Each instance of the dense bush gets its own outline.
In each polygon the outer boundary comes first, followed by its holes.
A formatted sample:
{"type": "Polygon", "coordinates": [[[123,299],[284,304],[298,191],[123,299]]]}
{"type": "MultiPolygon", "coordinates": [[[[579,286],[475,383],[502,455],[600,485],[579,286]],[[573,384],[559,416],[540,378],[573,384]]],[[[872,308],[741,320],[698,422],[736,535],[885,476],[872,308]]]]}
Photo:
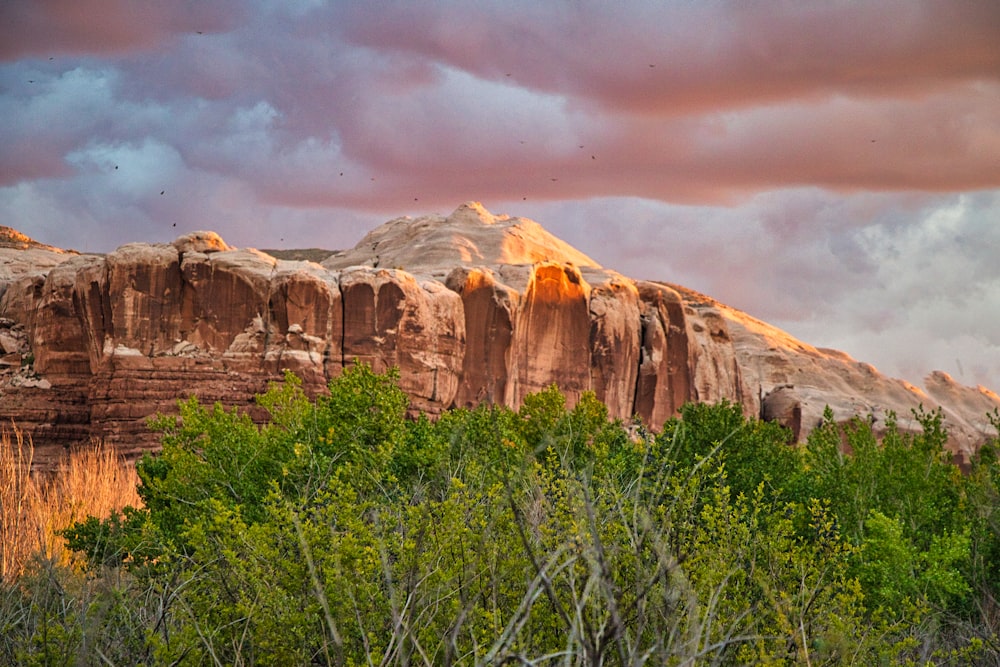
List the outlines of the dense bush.
{"type": "Polygon", "coordinates": [[[746,419],[736,405],[688,405],[654,437],[639,425],[610,421],[603,405],[587,394],[570,410],[555,387],[528,397],[519,411],[491,406],[449,411],[436,421],[404,419],[407,402],[392,373],[380,375],[358,365],[330,383],[329,394],[310,402],[292,375],[259,398],[272,420],[261,428],[237,412],[184,401],[177,416],[157,419],[164,450],[138,463],[143,508],[78,523],[66,537],[92,564],[86,576],[40,568],[4,590],[0,613],[5,628],[1,657],[28,664],[316,664],[799,664],[988,663],[997,652],[998,470],[991,446],[964,476],[945,459],[942,415],[918,413],[923,432],[906,435],[893,425],[880,444],[863,421],[842,429],[828,419],[801,448],[788,445],[788,433],[776,425],[746,419]],[[56,609],[49,599],[54,586],[63,591],[56,609]]]}

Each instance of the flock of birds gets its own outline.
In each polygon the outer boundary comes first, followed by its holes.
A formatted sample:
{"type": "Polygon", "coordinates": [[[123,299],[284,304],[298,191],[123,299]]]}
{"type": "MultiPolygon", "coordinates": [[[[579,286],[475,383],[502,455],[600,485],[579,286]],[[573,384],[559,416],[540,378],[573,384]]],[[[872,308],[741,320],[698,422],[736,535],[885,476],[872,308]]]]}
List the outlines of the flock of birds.
{"type": "MultiPolygon", "coordinates": [[[[553,176],[549,177],[550,182],[558,182],[560,178],[553,176]]],[[[590,160],[597,160],[597,154],[590,154],[590,160]]],[[[648,66],[651,69],[656,67],[656,63],[649,63],[648,66]]],[[[578,144],[578,149],[585,149],[585,144],[578,144]]],[[[166,189],[160,191],[160,196],[166,195],[166,189]]],[[[512,77],[512,72],[506,72],[505,77],[512,77]]],[[[35,79],[29,79],[28,84],[35,84],[35,79]]],[[[528,143],[527,141],[522,139],[519,144],[524,145],[528,143]]],[[[412,198],[414,202],[418,202],[420,198],[416,196],[412,198]]],[[[376,182],[375,176],[371,176],[369,181],[376,182]]],[[[204,31],[195,31],[197,35],[203,35],[204,31]]],[[[522,201],[527,201],[528,197],[526,195],[522,196],[522,201]]],[[[338,173],[341,178],[345,175],[343,171],[338,173]]],[[[114,169],[119,171],[119,165],[115,164],[114,169]]],[[[870,143],[876,143],[876,139],[872,138],[870,143]]],[[[172,227],[177,228],[177,223],[173,222],[172,227]]],[[[53,61],[55,57],[49,57],[48,60],[53,61]]]]}
{"type": "MultiPolygon", "coordinates": [[[[550,182],[558,182],[558,177],[550,177],[550,182]]],[[[163,197],[166,193],[166,190],[161,190],[159,194],[163,197]]],[[[198,35],[204,35],[204,31],[194,31],[198,35]]],[[[506,77],[511,77],[513,73],[509,72],[505,72],[506,77]]],[[[527,140],[520,140],[520,144],[524,145],[527,144],[527,140]]],[[[582,144],[578,144],[579,149],[584,149],[586,145],[582,144]]],[[[595,154],[591,154],[591,160],[596,160],[597,158],[595,154]]],[[[376,179],[375,176],[371,176],[370,181],[375,183],[376,179]]],[[[34,84],[35,80],[28,80],[28,84],[34,84]]],[[[523,201],[527,201],[527,195],[521,197],[523,201]]],[[[173,222],[171,227],[175,228],[177,227],[177,223],[173,222]]],[[[413,201],[418,202],[420,197],[414,197],[413,201]]],[[[115,164],[114,170],[119,170],[119,165],[115,164]]],[[[649,68],[654,68],[656,64],[649,64],[649,68]]],[[[344,177],[344,172],[339,172],[340,177],[344,177]]],[[[55,57],[48,57],[49,61],[53,61],[55,57]]],[[[281,238],[282,242],[285,239],[281,238]]]]}
{"type": "MultiPolygon", "coordinates": [[[[550,182],[558,182],[558,177],[550,177],[550,182]]],[[[199,30],[194,33],[198,35],[204,35],[204,32],[199,30]]],[[[166,193],[166,190],[161,190],[159,194],[163,197],[166,193]]],[[[512,72],[506,72],[505,77],[512,77],[512,72]]],[[[28,84],[35,84],[35,79],[29,79],[28,84]]],[[[528,143],[526,140],[520,140],[520,144],[524,145],[528,143]]],[[[375,183],[376,179],[375,176],[371,176],[370,181],[375,183]]],[[[577,146],[581,149],[585,148],[585,144],[580,144],[577,146]]],[[[598,158],[593,154],[590,156],[592,161],[598,158]]],[[[342,171],[338,173],[341,178],[345,175],[342,171]]],[[[418,202],[420,197],[414,197],[413,201],[418,202]]],[[[177,223],[173,222],[171,226],[176,229],[177,223]]],[[[118,171],[120,166],[116,164],[114,170],[118,171]]],[[[522,197],[522,201],[527,201],[527,197],[526,195],[522,197]]],[[[55,57],[49,57],[48,60],[53,61],[55,57]]],[[[650,64],[649,67],[654,68],[655,64],[650,64]]],[[[282,237],[280,240],[284,240],[282,237]]]]}

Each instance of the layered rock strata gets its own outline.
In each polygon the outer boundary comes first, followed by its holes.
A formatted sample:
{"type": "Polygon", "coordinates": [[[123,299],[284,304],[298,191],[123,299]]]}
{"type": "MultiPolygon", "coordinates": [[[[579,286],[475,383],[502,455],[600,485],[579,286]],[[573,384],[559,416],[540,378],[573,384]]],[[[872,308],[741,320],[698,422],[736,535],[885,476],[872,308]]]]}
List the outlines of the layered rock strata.
{"type": "Polygon", "coordinates": [[[0,249],[6,271],[0,278],[0,419],[16,422],[33,440],[43,464],[69,445],[101,438],[131,455],[158,445],[145,423],[152,414],[175,411],[177,400],[193,394],[204,402],[238,406],[263,419],[252,398],[289,369],[301,377],[308,393],[317,394],[348,365],[362,361],[378,371],[397,366],[413,412],[439,413],[449,407],[493,403],[518,407],[526,395],[556,383],[572,405],[588,390],[606,403],[613,418],[638,418],[655,430],[687,401],[733,401],[749,414],[782,421],[799,440],[816,426],[827,404],[841,420],[860,414],[882,424],[890,410],[905,419],[913,406],[943,407],[956,451],[967,456],[989,430],[985,414],[1000,405],[1000,398],[986,390],[961,387],[942,374],[930,377],[927,392],[889,378],[841,353],[813,348],[753,318],[679,286],[633,280],[604,269],[533,222],[491,214],[474,202],[446,216],[394,220],[373,231],[352,250],[332,254],[322,262],[282,260],[257,250],[232,248],[211,231],[185,235],[171,244],[128,244],[105,256],[73,254],[31,244],[0,249]]]}

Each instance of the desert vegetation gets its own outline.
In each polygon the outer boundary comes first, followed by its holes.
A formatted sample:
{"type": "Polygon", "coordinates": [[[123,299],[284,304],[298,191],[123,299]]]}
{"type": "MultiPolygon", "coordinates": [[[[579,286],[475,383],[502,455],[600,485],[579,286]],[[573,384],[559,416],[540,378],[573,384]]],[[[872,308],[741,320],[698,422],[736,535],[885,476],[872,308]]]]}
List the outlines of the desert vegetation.
{"type": "MultiPolygon", "coordinates": [[[[519,411],[490,406],[448,411],[438,421],[405,419],[407,401],[393,372],[378,374],[358,365],[330,383],[328,394],[309,401],[291,374],[259,398],[271,421],[258,427],[245,414],[188,400],[150,425],[161,434],[162,451],[137,463],[138,498],[119,509],[73,515],[56,532],[78,558],[56,556],[47,537],[21,551],[0,592],[0,664],[294,665],[412,665],[991,664],[1000,649],[996,597],[1000,579],[999,471],[993,443],[983,447],[967,475],[952,466],[944,448],[947,436],[940,412],[916,413],[923,431],[910,435],[891,426],[880,442],[862,420],[845,428],[828,419],[802,446],[790,446],[787,432],[775,424],[745,418],[738,406],[689,404],[658,433],[608,418],[606,408],[590,394],[570,409],[555,387],[528,397],[519,411]]],[[[22,515],[8,499],[37,494],[25,503],[55,503],[24,474],[24,446],[7,440],[3,492],[4,535],[21,535],[22,515]]]]}
{"type": "Polygon", "coordinates": [[[0,579],[6,583],[17,581],[34,557],[67,567],[74,562],[74,553],[66,548],[62,531],[90,516],[103,519],[127,506],[142,506],[137,491],[138,478],[133,466],[125,464],[114,452],[101,444],[68,452],[52,472],[32,474],[33,447],[13,423],[0,432],[0,579]]]}

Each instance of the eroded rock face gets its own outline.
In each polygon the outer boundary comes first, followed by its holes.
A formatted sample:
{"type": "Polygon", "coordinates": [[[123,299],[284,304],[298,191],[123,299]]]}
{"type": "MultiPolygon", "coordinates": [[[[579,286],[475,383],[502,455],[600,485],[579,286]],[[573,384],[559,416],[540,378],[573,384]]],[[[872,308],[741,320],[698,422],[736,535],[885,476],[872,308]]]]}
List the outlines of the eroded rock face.
{"type": "Polygon", "coordinates": [[[340,277],[344,308],[344,328],[343,349],[344,363],[363,362],[380,372],[392,367],[400,368],[400,386],[410,395],[412,408],[435,414],[453,403],[458,387],[465,347],[465,320],[461,297],[437,282],[419,281],[410,274],[396,270],[355,267],[343,272],[340,277]]]}
{"type": "Polygon", "coordinates": [[[683,302],[679,293],[668,286],[647,282],[638,282],[637,287],[642,306],[641,321],[642,326],[641,353],[635,397],[635,412],[649,425],[659,425],[674,415],[680,406],[694,398],[691,384],[690,359],[691,355],[688,343],[688,326],[686,321],[683,302]]]}
{"type": "Polygon", "coordinates": [[[685,300],[684,319],[687,330],[691,392],[691,400],[712,403],[727,400],[741,405],[752,410],[752,404],[746,394],[739,361],[736,357],[727,319],[718,309],[695,300],[685,300]]]}
{"type": "Polygon", "coordinates": [[[251,250],[218,252],[210,254],[195,252],[183,253],[180,265],[182,279],[180,336],[201,349],[216,353],[229,354],[241,360],[261,356],[268,342],[269,326],[268,296],[277,261],[266,254],[251,250]]]}
{"type": "Polygon", "coordinates": [[[638,290],[633,282],[626,279],[612,278],[592,288],[589,303],[590,331],[590,388],[599,400],[608,405],[610,417],[627,420],[637,413],[635,402],[640,365],[642,330],[641,308],[638,290]]]}
{"type": "Polygon", "coordinates": [[[308,262],[288,262],[280,264],[270,284],[268,301],[271,327],[277,332],[285,332],[283,340],[273,340],[269,350],[268,365],[275,370],[287,368],[301,377],[308,385],[319,386],[338,374],[343,364],[343,304],[337,277],[316,264],[308,262]]]}
{"type": "Polygon", "coordinates": [[[926,391],[882,376],[873,368],[836,351],[813,348],[741,312],[679,286],[633,280],[606,270],[528,220],[494,216],[473,201],[447,216],[394,220],[368,234],[354,250],[333,254],[321,264],[278,259],[257,250],[232,248],[211,231],[188,234],[169,244],[127,244],[104,257],[66,253],[10,235],[12,245],[0,245],[0,420],[15,419],[34,441],[42,464],[69,445],[100,437],[131,455],[158,445],[145,424],[150,415],[176,410],[176,401],[194,394],[203,402],[242,407],[261,420],[266,417],[253,399],[288,369],[300,376],[307,393],[317,394],[348,365],[362,361],[378,371],[397,366],[412,409],[434,415],[449,407],[493,403],[519,407],[527,394],[557,384],[573,406],[587,390],[608,405],[611,416],[627,420],[636,416],[655,431],[687,401],[730,401],[742,405],[746,414],[779,421],[801,440],[819,423],[827,405],[840,422],[861,414],[879,430],[893,411],[905,429],[911,408],[942,406],[955,452],[965,458],[990,431],[984,415],[1000,405],[1000,397],[985,389],[962,387],[943,374],[929,376],[926,391]]]}
{"type": "Polygon", "coordinates": [[[79,258],[62,263],[51,270],[36,295],[33,305],[33,317],[28,320],[31,333],[31,347],[34,352],[34,367],[37,372],[44,375],[75,375],[86,374],[90,368],[85,342],[87,336],[83,323],[76,315],[74,293],[76,273],[80,267],[86,265],[86,258],[79,258]]]}
{"type": "Polygon", "coordinates": [[[182,316],[182,278],[178,252],[170,245],[128,244],[109,254],[103,264],[78,273],[84,284],[78,285],[78,301],[89,306],[82,314],[94,335],[91,357],[100,363],[108,345],[119,346],[139,351],[142,355],[151,356],[166,353],[181,336],[180,331],[187,324],[182,316]]]}
{"type": "Polygon", "coordinates": [[[466,326],[466,347],[455,404],[461,407],[471,407],[481,403],[503,404],[507,391],[513,340],[514,320],[521,295],[515,290],[498,282],[492,270],[456,268],[447,278],[447,286],[461,296],[466,326]]]}

